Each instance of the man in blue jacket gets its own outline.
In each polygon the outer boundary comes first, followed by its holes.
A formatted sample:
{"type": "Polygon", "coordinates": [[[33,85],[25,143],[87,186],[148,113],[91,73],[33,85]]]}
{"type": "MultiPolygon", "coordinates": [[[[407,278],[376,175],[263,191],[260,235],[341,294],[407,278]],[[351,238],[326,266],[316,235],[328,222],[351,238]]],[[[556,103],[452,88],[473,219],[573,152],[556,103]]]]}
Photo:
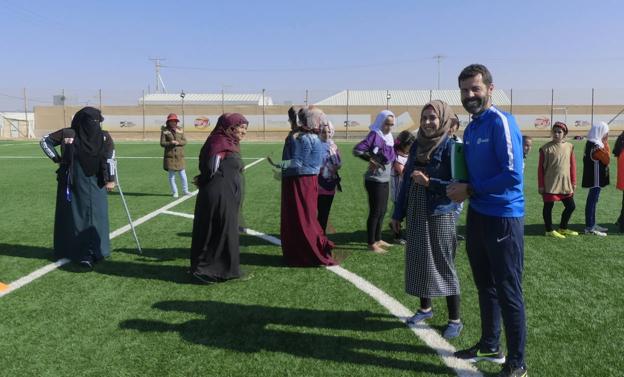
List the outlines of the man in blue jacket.
{"type": "Polygon", "coordinates": [[[464,151],[469,178],[467,183],[455,183],[448,186],[447,196],[458,203],[470,197],[470,202],[467,216],[466,249],[478,291],[482,331],[481,338],[475,346],[455,353],[456,357],[472,361],[487,360],[505,365],[498,376],[523,377],[527,375],[525,362],[526,326],[522,284],[524,245],[523,147],[521,134],[513,116],[498,109],[492,105],[493,80],[490,71],[484,65],[474,64],[465,68],[458,77],[463,107],[473,116],[464,133],[464,151]],[[500,348],[501,316],[505,328],[508,356],[506,360],[500,348]]]}

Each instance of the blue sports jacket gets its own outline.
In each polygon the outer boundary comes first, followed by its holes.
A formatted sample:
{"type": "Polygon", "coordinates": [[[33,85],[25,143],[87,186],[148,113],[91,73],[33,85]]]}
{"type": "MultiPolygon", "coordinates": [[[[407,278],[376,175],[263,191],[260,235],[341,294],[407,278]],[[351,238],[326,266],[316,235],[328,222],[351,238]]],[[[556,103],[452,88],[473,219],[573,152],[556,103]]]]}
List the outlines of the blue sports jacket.
{"type": "Polygon", "coordinates": [[[492,106],[478,116],[474,116],[464,132],[464,151],[470,184],[474,191],[470,199],[470,207],[478,213],[489,216],[502,217],[524,217],[523,170],[523,156],[522,137],[515,119],[511,114],[505,113],[492,106]]]}

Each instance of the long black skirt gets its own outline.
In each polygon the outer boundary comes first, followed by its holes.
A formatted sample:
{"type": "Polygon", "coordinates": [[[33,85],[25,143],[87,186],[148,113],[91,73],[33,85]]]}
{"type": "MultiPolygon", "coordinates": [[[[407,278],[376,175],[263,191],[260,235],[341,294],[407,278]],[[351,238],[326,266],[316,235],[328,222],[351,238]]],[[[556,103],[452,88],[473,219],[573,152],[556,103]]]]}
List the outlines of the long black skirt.
{"type": "Polygon", "coordinates": [[[219,168],[215,175],[206,183],[200,187],[195,205],[191,252],[191,272],[210,279],[219,280],[226,280],[240,277],[239,222],[239,215],[242,192],[241,173],[242,163],[238,155],[231,155],[222,160],[219,168]]]}

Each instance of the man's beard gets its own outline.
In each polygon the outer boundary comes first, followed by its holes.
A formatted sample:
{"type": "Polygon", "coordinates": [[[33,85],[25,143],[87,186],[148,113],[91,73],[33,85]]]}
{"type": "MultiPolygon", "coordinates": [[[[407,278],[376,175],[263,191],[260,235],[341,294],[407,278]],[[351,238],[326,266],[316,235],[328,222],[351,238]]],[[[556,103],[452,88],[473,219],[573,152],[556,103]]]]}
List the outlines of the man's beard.
{"type": "Polygon", "coordinates": [[[487,101],[487,97],[470,97],[472,98],[462,99],[462,104],[466,111],[472,114],[478,114],[483,111],[487,101]]]}

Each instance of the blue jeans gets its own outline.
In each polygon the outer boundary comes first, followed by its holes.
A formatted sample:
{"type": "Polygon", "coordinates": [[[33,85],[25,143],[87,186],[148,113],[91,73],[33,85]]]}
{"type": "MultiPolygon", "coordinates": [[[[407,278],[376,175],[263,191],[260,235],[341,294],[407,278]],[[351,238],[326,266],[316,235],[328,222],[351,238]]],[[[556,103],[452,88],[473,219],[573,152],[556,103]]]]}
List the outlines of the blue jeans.
{"type": "Polygon", "coordinates": [[[597,202],[598,202],[601,189],[600,187],[593,187],[589,189],[589,191],[585,207],[585,225],[587,229],[593,228],[596,224],[595,214],[596,212],[597,202]]]}
{"type": "MultiPolygon", "coordinates": [[[[172,170],[168,170],[168,178],[172,193],[172,194],[177,195],[178,193],[177,186],[175,180],[175,175],[176,171],[172,170]]],[[[186,194],[189,192],[188,189],[188,182],[187,177],[184,169],[180,170],[178,173],[180,177],[182,185],[183,193],[186,194]]]]}

